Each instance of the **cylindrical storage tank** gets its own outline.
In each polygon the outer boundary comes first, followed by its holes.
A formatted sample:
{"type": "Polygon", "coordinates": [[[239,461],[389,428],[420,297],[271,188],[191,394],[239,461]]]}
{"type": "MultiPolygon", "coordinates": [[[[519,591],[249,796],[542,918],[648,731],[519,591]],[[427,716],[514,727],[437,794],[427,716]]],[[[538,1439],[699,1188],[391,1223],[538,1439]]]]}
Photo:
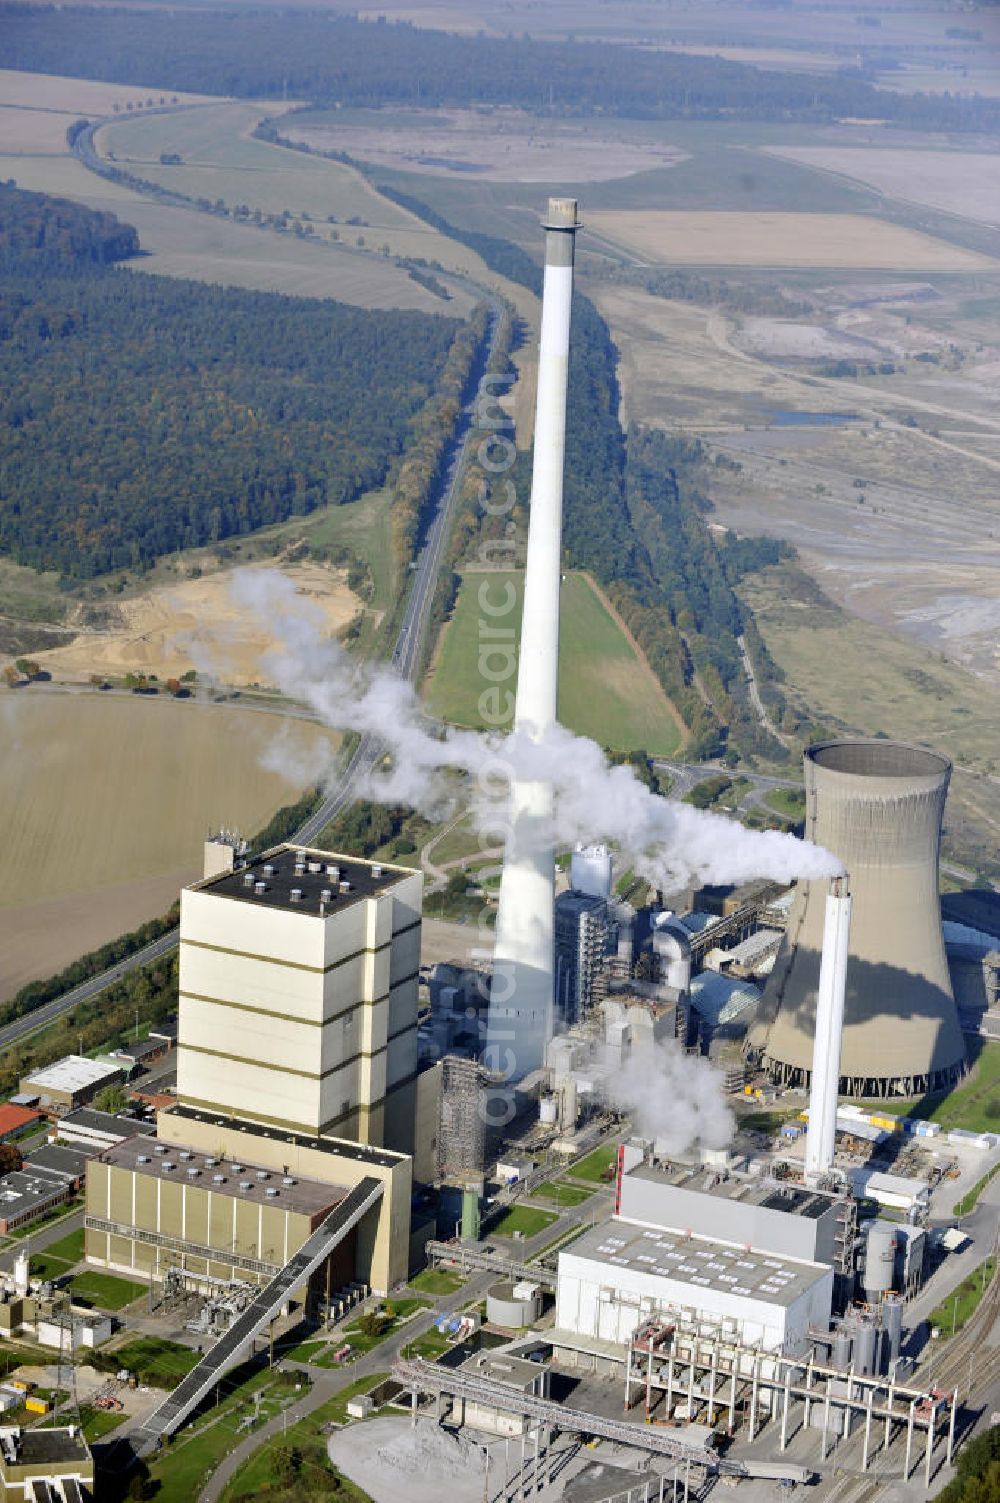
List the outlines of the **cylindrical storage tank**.
{"type": "Polygon", "coordinates": [[[609,848],[602,844],[588,846],[576,845],[571,855],[570,874],[570,887],[575,890],[604,899],[610,898],[612,875],[612,860],[609,848]]]}
{"type": "Polygon", "coordinates": [[[578,1090],[576,1080],[570,1077],[563,1085],[561,1089],[561,1126],[564,1132],[572,1132],[575,1128],[578,1115],[578,1090]]]}
{"type": "Polygon", "coordinates": [[[836,1329],[833,1334],[832,1354],[831,1352],[833,1365],[840,1369],[845,1369],[850,1366],[852,1348],[853,1344],[851,1331],[841,1326],[836,1329]]]}
{"type": "Polygon", "coordinates": [[[882,1326],[885,1333],[887,1348],[887,1362],[891,1363],[899,1357],[901,1343],[903,1301],[898,1296],[890,1294],[883,1301],[881,1307],[882,1326]]]}
{"type": "Polygon", "coordinates": [[[875,1219],[868,1227],[863,1282],[865,1290],[870,1299],[892,1290],[894,1283],[894,1266],[896,1233],[893,1224],[875,1219]]]}
{"type": "Polygon", "coordinates": [[[461,1223],[463,1240],[479,1240],[481,1227],[480,1220],[480,1199],[477,1190],[467,1187],[463,1192],[462,1203],[462,1218],[461,1223]]]}
{"type": "Polygon", "coordinates": [[[539,1118],[541,1126],[554,1127],[558,1119],[558,1101],[555,1095],[545,1095],[540,1098],[539,1109],[539,1118]]]}
{"type": "Polygon", "coordinates": [[[14,1280],[16,1293],[20,1296],[26,1296],[29,1289],[30,1273],[29,1255],[22,1249],[16,1256],[14,1264],[14,1280]]]}
{"type": "MultiPolygon", "coordinates": [[[[848,873],[853,900],[839,1084],[842,1095],[917,1094],[946,1087],[965,1071],[965,1052],[945,956],[938,895],[938,862],[941,822],[951,769],[949,759],[921,747],[877,739],[825,742],[805,752],[806,836],[838,856],[848,873]]],[[[827,880],[803,881],[796,890],[784,942],[748,1040],[749,1048],[779,1084],[808,1085],[811,1067],[827,880]]]]}
{"type": "Polygon", "coordinates": [[[520,1329],[532,1325],[540,1316],[542,1309],[542,1298],[537,1286],[504,1280],[496,1283],[487,1291],[486,1314],[488,1322],[510,1329],[520,1329]]]}
{"type": "Polygon", "coordinates": [[[855,1371],[863,1375],[872,1375],[876,1369],[877,1329],[868,1322],[860,1322],[854,1331],[853,1360],[855,1371]]]}

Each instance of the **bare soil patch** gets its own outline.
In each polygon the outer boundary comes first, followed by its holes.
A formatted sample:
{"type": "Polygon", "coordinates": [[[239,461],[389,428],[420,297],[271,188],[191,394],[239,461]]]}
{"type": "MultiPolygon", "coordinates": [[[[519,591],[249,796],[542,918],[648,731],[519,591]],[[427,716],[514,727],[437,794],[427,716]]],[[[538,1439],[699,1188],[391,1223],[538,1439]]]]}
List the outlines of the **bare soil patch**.
{"type": "Polygon", "coordinates": [[[852,178],[896,199],[920,204],[983,223],[1000,225],[1000,154],[916,149],[893,149],[873,147],[807,147],[765,147],[767,154],[852,178]]]}
{"type": "Polygon", "coordinates": [[[540,120],[516,110],[497,110],[486,119],[474,112],[456,110],[414,113],[416,124],[398,125],[388,115],[385,126],[334,122],[297,125],[291,120],[285,129],[288,136],[320,150],[344,150],[360,160],[436,176],[460,176],[479,181],[537,183],[606,181],[682,161],[686,153],[668,144],[651,143],[648,136],[631,139],[603,132],[590,121],[586,126],[540,120]]]}
{"type": "Polygon", "coordinates": [[[862,215],[767,212],[687,211],[622,212],[597,210],[588,215],[588,223],[595,231],[652,261],[672,264],[780,267],[857,268],[922,271],[965,271],[1000,265],[992,259],[911,230],[862,215]]]}
{"type": "MultiPolygon", "coordinates": [[[[273,642],[266,621],[250,616],[232,597],[229,572],[221,572],[160,587],[112,606],[109,625],[85,630],[71,643],[36,655],[38,662],[57,679],[86,682],[94,672],[117,676],[129,671],[155,674],[161,679],[181,675],[192,667],[230,684],[268,683],[268,672],[264,660],[273,642]]],[[[348,588],[342,571],[317,563],[287,565],[283,571],[295,584],[297,592],[321,607],[329,635],[341,633],[362,607],[361,599],[348,588]]],[[[274,566],[261,564],[247,566],[252,569],[274,566]]]]}

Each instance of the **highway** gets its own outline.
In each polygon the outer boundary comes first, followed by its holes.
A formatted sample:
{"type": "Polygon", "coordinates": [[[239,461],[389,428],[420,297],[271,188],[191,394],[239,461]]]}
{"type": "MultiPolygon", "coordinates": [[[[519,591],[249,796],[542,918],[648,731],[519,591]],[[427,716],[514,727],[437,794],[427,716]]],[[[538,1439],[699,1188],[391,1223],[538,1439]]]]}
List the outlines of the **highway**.
{"type": "MultiPolygon", "coordinates": [[[[452,454],[441,482],[439,497],[423,545],[411,567],[411,588],[390,661],[402,676],[412,681],[418,671],[438,577],[470,450],[477,436],[474,420],[477,405],[475,397],[463,410],[452,446],[452,454]]],[[[0,1049],[8,1047],[106,989],[127,974],[173,951],[179,943],[179,929],[175,927],[136,953],[0,1029],[0,1049]]],[[[378,737],[364,734],[319,806],[290,838],[294,844],[309,844],[352,799],[359,778],[377,764],[384,752],[378,737]]],[[[477,289],[491,306],[488,359],[492,354],[500,322],[499,305],[490,293],[477,289]]]]}

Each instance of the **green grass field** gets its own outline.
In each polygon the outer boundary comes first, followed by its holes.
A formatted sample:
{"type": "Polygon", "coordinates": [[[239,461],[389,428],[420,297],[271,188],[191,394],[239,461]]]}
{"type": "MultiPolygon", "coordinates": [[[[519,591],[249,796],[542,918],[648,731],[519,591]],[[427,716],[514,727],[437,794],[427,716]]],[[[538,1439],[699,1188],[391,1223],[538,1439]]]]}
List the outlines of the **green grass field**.
{"type": "MultiPolygon", "coordinates": [[[[559,718],[569,729],[618,750],[644,748],[652,754],[671,755],[681,743],[679,727],[664,696],[646,664],[627,639],[584,574],[568,574],[561,592],[559,718]]],[[[479,706],[480,695],[491,686],[480,664],[479,642],[480,618],[500,628],[509,625],[519,633],[521,575],[503,572],[479,573],[469,571],[464,575],[452,618],[446,626],[424,695],[431,712],[452,723],[480,728],[484,725],[479,706]],[[487,585],[489,602],[495,607],[504,599],[508,582],[518,594],[508,618],[485,619],[477,597],[482,586],[487,585]]],[[[487,671],[500,672],[498,661],[487,665],[487,671]]],[[[513,672],[507,686],[514,691],[513,672]]]]}
{"type": "Polygon", "coordinates": [[[337,1498],[342,1503],[370,1503],[365,1494],[329,1464],[322,1435],[322,1428],[329,1423],[343,1424],[347,1420],[346,1405],[350,1398],[376,1387],[388,1376],[383,1373],[359,1379],[282,1433],[271,1439],[240,1467],[221,1494],[221,1503],[231,1503],[263,1494],[279,1503],[290,1503],[294,1500],[311,1503],[313,1499],[337,1498]],[[300,1458],[298,1465],[286,1469],[285,1459],[294,1453],[300,1458]]]}
{"type": "Polygon", "coordinates": [[[372,190],[355,170],[338,162],[278,147],[252,137],[250,133],[267,111],[263,106],[243,103],[217,103],[169,114],[125,118],[101,129],[98,144],[102,154],[114,153],[115,162],[148,180],[192,198],[221,199],[231,207],[239,204],[271,214],[289,211],[293,216],[360,218],[373,227],[408,227],[412,222],[404,212],[372,190]],[[181,156],[181,165],[161,165],[161,152],[181,156]]]}
{"type": "Polygon", "coordinates": [[[114,1351],[115,1366],[135,1374],[140,1382],[151,1386],[172,1389],[198,1362],[198,1353],[184,1345],[153,1336],[140,1336],[127,1342],[114,1351]]]}
{"type": "Polygon", "coordinates": [[[526,1238],[533,1237],[556,1221],[557,1213],[524,1205],[516,1205],[509,1208],[490,1229],[489,1236],[512,1237],[519,1232],[526,1238]]]}
{"type": "Polygon", "coordinates": [[[466,1281],[465,1276],[455,1270],[440,1268],[425,1268],[409,1280],[409,1287],[424,1293],[434,1295],[446,1295],[456,1292],[466,1281]]]}
{"type": "Polygon", "coordinates": [[[612,1167],[617,1161],[618,1149],[616,1144],[604,1144],[594,1150],[582,1160],[567,1171],[572,1178],[583,1180],[596,1185],[605,1182],[612,1167]]]}
{"type": "Polygon", "coordinates": [[[573,1208],[581,1204],[595,1192],[581,1185],[573,1185],[563,1181],[548,1181],[537,1187],[531,1197],[549,1201],[561,1207],[573,1208]]]}
{"type": "Polygon", "coordinates": [[[938,1326],[943,1337],[948,1337],[961,1330],[974,1313],[996,1273],[996,1259],[990,1256],[983,1265],[968,1276],[929,1316],[930,1326],[938,1326]]]}
{"type": "Polygon", "coordinates": [[[42,1279],[52,1279],[64,1277],[84,1257],[84,1232],[81,1228],[54,1242],[40,1252],[31,1254],[30,1265],[32,1276],[42,1279]]]}

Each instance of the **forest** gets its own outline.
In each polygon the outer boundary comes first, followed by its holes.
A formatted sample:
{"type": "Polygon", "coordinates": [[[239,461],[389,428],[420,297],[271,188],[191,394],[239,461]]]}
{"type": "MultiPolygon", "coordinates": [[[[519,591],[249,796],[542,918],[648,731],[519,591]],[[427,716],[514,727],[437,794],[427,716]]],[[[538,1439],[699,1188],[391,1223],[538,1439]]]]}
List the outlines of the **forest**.
{"type": "Polygon", "coordinates": [[[16,270],[26,259],[38,271],[90,264],[105,264],[136,255],[140,249],[136,229],[119,221],[114,214],[90,210],[73,202],[19,190],[9,183],[0,183],[0,270],[16,270]]]}
{"type": "MultiPolygon", "coordinates": [[[[22,200],[12,220],[56,227],[12,236],[6,248],[0,317],[0,554],[80,580],[122,567],[145,568],[158,557],[343,502],[382,482],[414,437],[414,424],[437,393],[453,345],[466,327],[454,319],[406,311],[364,311],[337,304],[159,278],[96,263],[85,231],[76,229],[81,248],[54,270],[50,244],[59,240],[68,205],[8,188],[4,207],[22,200]]],[[[116,235],[97,215],[91,237],[116,235]]]]}
{"type": "Polygon", "coordinates": [[[588,42],[540,42],[527,37],[462,36],[420,29],[406,22],[366,21],[328,11],[295,10],[187,11],[181,16],[165,11],[21,4],[0,5],[0,65],[4,67],[130,83],[141,78],[145,87],[261,98],[298,98],[357,106],[515,106],[543,113],[586,115],[603,112],[629,117],[832,122],[843,116],[884,119],[901,126],[930,130],[993,131],[1000,120],[1000,100],[897,94],[873,87],[855,66],[830,76],[769,71],[720,59],[588,42]]]}

